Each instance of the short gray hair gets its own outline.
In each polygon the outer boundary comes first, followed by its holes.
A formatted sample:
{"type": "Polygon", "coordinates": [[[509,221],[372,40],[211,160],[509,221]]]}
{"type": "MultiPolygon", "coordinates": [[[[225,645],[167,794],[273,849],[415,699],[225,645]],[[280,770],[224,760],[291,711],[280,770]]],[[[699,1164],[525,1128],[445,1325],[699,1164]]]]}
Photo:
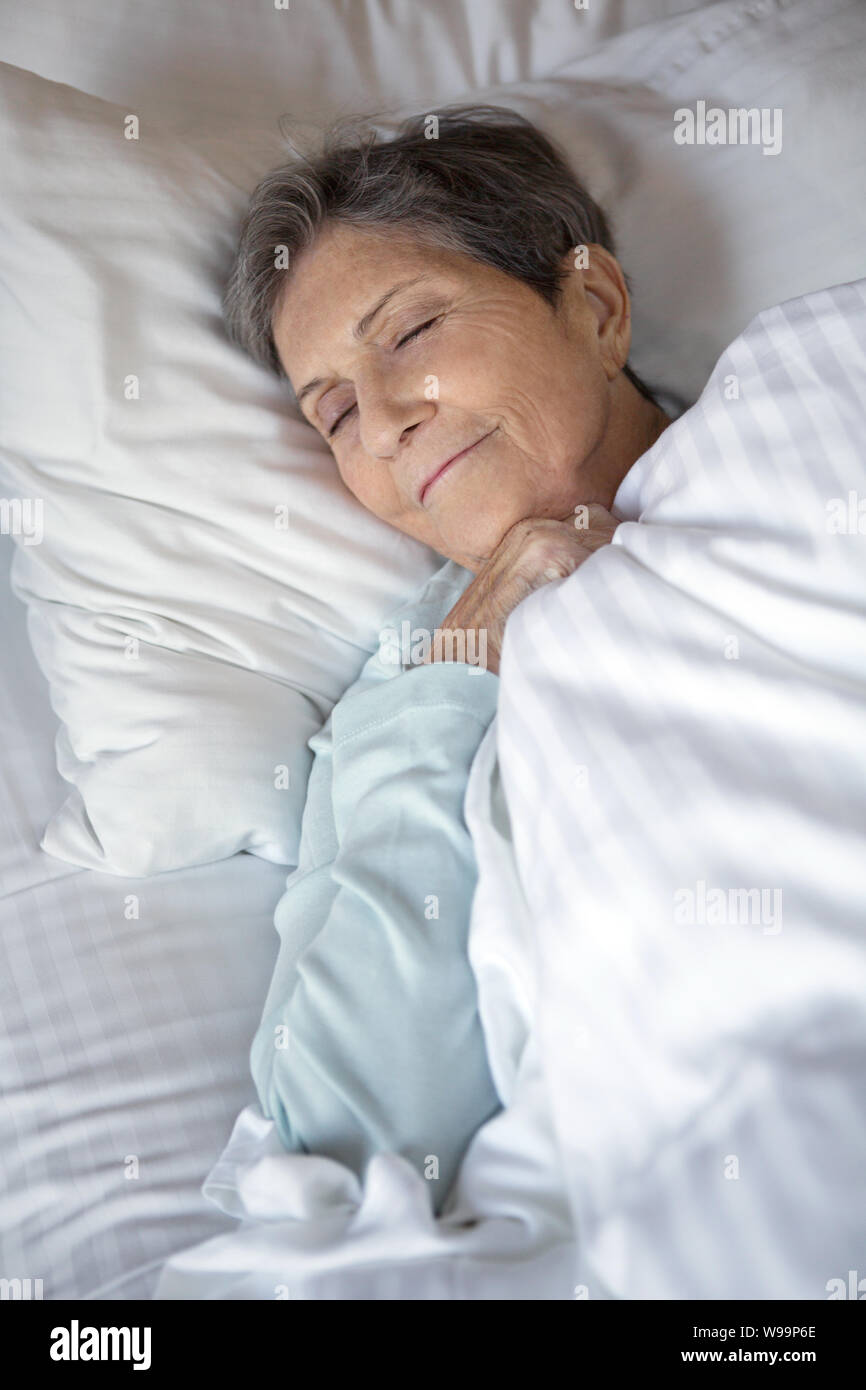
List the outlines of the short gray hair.
{"type": "MultiPolygon", "coordinates": [[[[346,117],[327,130],[319,153],[295,158],[269,173],[256,187],[243,223],[238,249],[222,300],[229,338],[279,378],[286,376],[273,339],[272,321],[281,291],[298,255],[312,244],[327,222],[372,230],[405,229],[424,245],[459,252],[517,278],[557,309],[565,276],[561,260],[570,249],[595,242],[616,255],[608,218],[576,178],[565,156],[530,120],[507,106],[457,104],[405,119],[392,138],[380,138],[370,117],[346,117]],[[277,248],[281,248],[284,267],[277,264],[277,248]]],[[[658,402],[628,365],[623,371],[646,399],[658,402]]]]}

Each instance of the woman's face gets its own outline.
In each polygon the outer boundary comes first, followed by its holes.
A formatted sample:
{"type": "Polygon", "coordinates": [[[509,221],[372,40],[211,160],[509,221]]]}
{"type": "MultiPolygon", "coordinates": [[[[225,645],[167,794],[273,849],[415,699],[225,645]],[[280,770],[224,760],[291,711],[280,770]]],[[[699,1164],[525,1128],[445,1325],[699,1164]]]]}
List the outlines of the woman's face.
{"type": "Polygon", "coordinates": [[[617,261],[600,247],[589,247],[589,269],[575,269],[569,252],[570,277],[557,313],[536,293],[512,277],[462,255],[427,247],[407,233],[365,231],[329,224],[296,262],[273,319],[274,342],[303,413],[330,444],[342,480],[367,509],[393,526],[476,572],[513,524],[526,516],[567,520],[579,503],[599,502],[609,507],[620,480],[611,453],[616,432],[610,426],[629,346],[629,299],[617,261]],[[454,455],[466,450],[438,479],[430,480],[454,455]]]}

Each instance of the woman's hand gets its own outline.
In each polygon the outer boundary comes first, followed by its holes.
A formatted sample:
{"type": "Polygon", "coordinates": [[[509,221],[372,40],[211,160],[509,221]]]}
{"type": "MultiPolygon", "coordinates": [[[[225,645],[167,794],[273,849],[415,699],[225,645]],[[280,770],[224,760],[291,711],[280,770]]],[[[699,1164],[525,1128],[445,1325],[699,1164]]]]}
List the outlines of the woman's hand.
{"type": "Polygon", "coordinates": [[[565,521],[530,518],[523,519],[512,526],[437,629],[427,658],[428,662],[453,659],[450,653],[455,645],[462,651],[469,645],[468,633],[475,632],[471,649],[482,654],[479,663],[497,675],[506,619],[525,597],[551,580],[567,577],[593,553],[611,540],[619,521],[601,505],[593,503],[580,510],[586,524],[580,528],[571,517],[565,521]],[[459,644],[452,638],[441,640],[438,634],[449,631],[466,634],[459,644]]]}

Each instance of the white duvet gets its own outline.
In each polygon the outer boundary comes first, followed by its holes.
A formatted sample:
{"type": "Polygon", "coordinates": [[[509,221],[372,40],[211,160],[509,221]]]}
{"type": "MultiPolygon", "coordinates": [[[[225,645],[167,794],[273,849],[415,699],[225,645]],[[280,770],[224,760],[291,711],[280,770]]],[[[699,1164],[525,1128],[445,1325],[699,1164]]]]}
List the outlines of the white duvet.
{"type": "Polygon", "coordinates": [[[699,401],[631,468],[616,497],[616,538],[568,579],[545,586],[514,611],[505,635],[498,714],[474,761],[465,807],[480,866],[469,941],[492,1070],[507,1107],[477,1133],[463,1163],[454,1210],[434,1223],[424,1180],[396,1155],[378,1155],[362,1184],[334,1160],[286,1153],[256,1105],[244,1110],[203,1191],[239,1222],[235,1231],[175,1256],[162,1271],[156,1298],[829,1298],[857,1288],[866,1264],[866,281],[797,299],[760,315],[723,355],[699,401]]]}

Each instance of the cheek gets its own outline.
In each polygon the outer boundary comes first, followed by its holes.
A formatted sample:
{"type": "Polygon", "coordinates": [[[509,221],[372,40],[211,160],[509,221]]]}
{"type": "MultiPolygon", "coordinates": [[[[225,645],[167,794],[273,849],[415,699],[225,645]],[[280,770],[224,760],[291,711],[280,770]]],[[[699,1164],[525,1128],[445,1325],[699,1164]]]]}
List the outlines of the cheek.
{"type": "Polygon", "coordinates": [[[502,343],[491,339],[483,351],[479,341],[448,377],[459,398],[501,420],[513,443],[530,457],[539,457],[549,463],[561,457],[570,457],[584,445],[589,446],[602,426],[607,384],[598,362],[589,354],[579,352],[576,345],[529,332],[519,341],[512,330],[504,334],[502,343]]]}
{"type": "Polygon", "coordinates": [[[536,335],[529,324],[510,307],[504,312],[482,305],[475,304],[448,314],[441,327],[429,340],[420,339],[416,360],[423,369],[439,376],[441,393],[456,401],[471,399],[480,408],[509,392],[512,383],[517,384],[524,378],[534,356],[536,335]]]}
{"type": "Polygon", "coordinates": [[[570,458],[579,442],[575,432],[582,415],[579,402],[571,395],[558,391],[548,375],[530,369],[503,391],[503,382],[496,382],[496,394],[491,396],[493,414],[501,424],[503,440],[510,452],[516,451],[529,478],[535,481],[539,472],[548,473],[570,458]]]}
{"type": "Polygon", "coordinates": [[[543,383],[541,394],[543,426],[551,459],[574,464],[580,463],[598,444],[605,431],[610,404],[607,380],[598,362],[591,359],[580,359],[566,364],[543,383]]]}
{"type": "Polygon", "coordinates": [[[359,443],[337,455],[337,468],[344,485],[366,509],[384,520],[391,521],[401,514],[403,504],[396,491],[387,466],[359,458],[361,451],[359,443]]]}
{"type": "Polygon", "coordinates": [[[335,450],[335,456],[340,477],[346,487],[367,506],[374,477],[373,472],[358,459],[358,446],[349,447],[338,445],[335,450]]]}

